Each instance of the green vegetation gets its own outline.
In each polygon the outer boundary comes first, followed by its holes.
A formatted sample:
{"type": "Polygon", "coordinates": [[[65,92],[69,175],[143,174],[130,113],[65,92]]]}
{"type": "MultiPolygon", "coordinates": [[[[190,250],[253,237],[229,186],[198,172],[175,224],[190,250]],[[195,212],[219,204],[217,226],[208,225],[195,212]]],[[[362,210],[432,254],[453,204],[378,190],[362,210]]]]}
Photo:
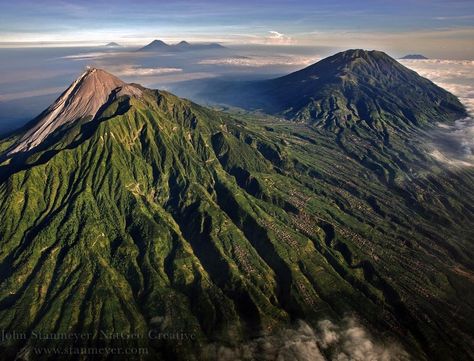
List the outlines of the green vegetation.
{"type": "MultiPolygon", "coordinates": [[[[0,329],[21,331],[64,332],[124,332],[144,334],[153,329],[169,333],[183,331],[196,337],[191,340],[100,340],[101,345],[126,344],[151,347],[146,359],[198,360],[203,347],[212,342],[230,346],[265,333],[270,333],[300,318],[312,324],[327,318],[337,321],[354,311],[379,339],[397,339],[416,360],[469,360],[474,350],[470,335],[474,334],[473,234],[474,170],[448,170],[440,167],[422,151],[423,128],[379,126],[387,132],[381,136],[372,126],[360,124],[338,132],[327,127],[245,115],[234,116],[204,108],[161,91],[144,90],[142,97],[121,96],[111,101],[92,122],[73,124],[41,148],[0,163],[0,329]]],[[[16,341],[0,345],[5,358],[35,341],[16,341]]],[[[0,142],[0,149],[6,149],[16,138],[0,142]]]]}

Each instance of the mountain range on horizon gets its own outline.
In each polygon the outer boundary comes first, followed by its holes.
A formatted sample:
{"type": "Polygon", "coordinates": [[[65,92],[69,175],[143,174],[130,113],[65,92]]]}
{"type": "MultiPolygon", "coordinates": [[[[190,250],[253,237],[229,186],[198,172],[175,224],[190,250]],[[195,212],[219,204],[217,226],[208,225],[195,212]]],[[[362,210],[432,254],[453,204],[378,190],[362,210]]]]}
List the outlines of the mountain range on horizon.
{"type": "Polygon", "coordinates": [[[168,44],[161,40],[154,40],[142,48],[141,48],[136,51],[143,52],[150,52],[169,51],[178,52],[184,51],[207,50],[222,50],[226,48],[218,43],[190,43],[183,40],[176,44],[168,44]]]}
{"type": "MultiPolygon", "coordinates": [[[[301,319],[312,331],[330,322],[334,334],[351,314],[360,325],[350,332],[366,330],[372,339],[361,346],[368,347],[376,359],[468,361],[474,352],[473,328],[474,231],[474,170],[446,170],[425,151],[430,131],[439,122],[450,124],[468,113],[456,97],[381,52],[355,49],[335,54],[293,74],[264,81],[219,84],[212,95],[216,100],[263,112],[235,114],[213,110],[166,92],[128,83],[101,69],[87,68],[52,105],[23,128],[0,141],[0,329],[43,333],[114,333],[147,334],[154,329],[166,334],[183,333],[194,337],[177,341],[170,339],[90,339],[78,344],[85,347],[148,347],[151,352],[142,359],[172,360],[259,359],[263,349],[269,359],[289,357],[285,329],[297,334],[296,322],[301,319]]],[[[12,359],[34,346],[68,346],[67,340],[19,340],[0,345],[1,359],[12,359]]],[[[333,360],[345,346],[333,337],[307,351],[312,360],[333,360]]],[[[305,328],[299,342],[312,334],[305,328]]],[[[152,47],[169,47],[158,40],[152,47]]]]}

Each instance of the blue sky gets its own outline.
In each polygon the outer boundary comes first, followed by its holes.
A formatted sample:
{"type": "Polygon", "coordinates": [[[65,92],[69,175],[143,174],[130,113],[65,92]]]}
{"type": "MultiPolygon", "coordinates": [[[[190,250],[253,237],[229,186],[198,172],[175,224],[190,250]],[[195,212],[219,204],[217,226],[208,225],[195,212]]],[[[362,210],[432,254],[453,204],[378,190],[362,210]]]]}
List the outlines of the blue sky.
{"type": "Polygon", "coordinates": [[[308,1],[277,0],[251,1],[247,0],[221,1],[204,0],[154,1],[106,0],[65,1],[0,0],[0,45],[42,44],[86,44],[95,45],[113,40],[128,45],[140,45],[157,38],[173,42],[182,39],[194,41],[218,41],[226,43],[300,45],[328,45],[346,47],[381,47],[385,44],[396,50],[403,51],[422,47],[426,51],[453,51],[470,54],[474,37],[474,0],[366,0],[360,1],[338,0],[308,1]]]}

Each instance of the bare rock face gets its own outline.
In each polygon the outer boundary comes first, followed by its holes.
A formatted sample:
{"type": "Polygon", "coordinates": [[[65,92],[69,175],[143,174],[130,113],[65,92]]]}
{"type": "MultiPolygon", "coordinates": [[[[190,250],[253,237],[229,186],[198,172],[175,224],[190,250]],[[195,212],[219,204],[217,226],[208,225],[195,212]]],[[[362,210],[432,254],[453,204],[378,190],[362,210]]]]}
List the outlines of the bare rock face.
{"type": "Polygon", "coordinates": [[[114,76],[103,70],[94,68],[88,68],[81,76],[77,78],[61,96],[44,112],[39,117],[36,122],[7,153],[8,156],[21,152],[28,151],[37,146],[45,139],[63,125],[88,117],[94,117],[102,105],[107,102],[112,92],[117,89],[117,95],[131,95],[136,96],[142,91],[137,87],[126,83],[114,76]]]}

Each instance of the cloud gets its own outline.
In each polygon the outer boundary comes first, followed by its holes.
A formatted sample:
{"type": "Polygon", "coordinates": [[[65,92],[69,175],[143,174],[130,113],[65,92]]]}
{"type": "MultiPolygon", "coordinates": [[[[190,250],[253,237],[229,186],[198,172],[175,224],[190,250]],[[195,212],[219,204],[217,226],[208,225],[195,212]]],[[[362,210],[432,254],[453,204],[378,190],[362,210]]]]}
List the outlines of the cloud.
{"type": "Polygon", "coordinates": [[[6,93],[0,94],[0,102],[5,102],[15,100],[32,97],[48,95],[57,94],[59,95],[63,90],[64,92],[64,87],[47,87],[45,88],[25,91],[19,92],[6,93]]]}
{"type": "Polygon", "coordinates": [[[270,32],[272,38],[277,39],[281,39],[285,38],[285,35],[276,31],[269,31],[269,34],[270,32]]]}
{"type": "Polygon", "coordinates": [[[30,67],[27,69],[21,69],[21,71],[8,72],[4,71],[0,79],[0,84],[4,90],[5,89],[9,88],[9,85],[21,82],[27,82],[29,83],[35,80],[41,80],[45,82],[49,79],[54,77],[65,76],[74,76],[76,72],[65,69],[38,69],[34,67],[30,67]]]}
{"type": "Polygon", "coordinates": [[[428,146],[431,148],[430,155],[443,164],[455,167],[474,167],[474,119],[467,117],[468,118],[458,120],[452,125],[448,125],[442,124],[439,129],[433,132],[434,142],[428,146]]]}
{"type": "Polygon", "coordinates": [[[400,60],[401,63],[415,71],[422,76],[427,78],[456,95],[467,108],[470,113],[474,113],[474,60],[458,60],[436,59],[428,59],[426,60],[400,60]]]}
{"type": "Polygon", "coordinates": [[[283,330],[275,334],[264,336],[249,342],[233,347],[214,344],[206,346],[204,353],[206,357],[225,361],[229,360],[253,360],[264,354],[266,359],[281,361],[402,361],[410,359],[409,355],[404,351],[400,345],[393,343],[386,344],[375,340],[371,337],[364,327],[359,324],[354,318],[346,318],[339,326],[329,320],[321,320],[314,329],[307,322],[299,321],[296,327],[283,330]]]}
{"type": "Polygon", "coordinates": [[[421,75],[427,78],[456,95],[465,106],[470,116],[456,121],[452,124],[440,123],[437,129],[432,132],[433,142],[428,145],[430,155],[438,161],[451,167],[474,167],[474,61],[470,60],[451,60],[429,59],[423,60],[400,61],[406,66],[416,71],[421,75]]]}
{"type": "Polygon", "coordinates": [[[275,56],[267,56],[262,55],[258,56],[250,56],[232,57],[200,60],[198,64],[205,65],[224,65],[242,67],[260,67],[280,65],[285,65],[292,66],[299,65],[303,66],[311,64],[319,60],[319,58],[303,56],[287,56],[283,55],[275,56]]]}
{"type": "Polygon", "coordinates": [[[281,45],[287,45],[292,44],[295,42],[294,41],[291,37],[277,31],[271,30],[267,32],[271,35],[264,38],[264,43],[268,44],[281,45]]]}
{"type": "Polygon", "coordinates": [[[125,65],[116,66],[112,66],[108,67],[109,71],[118,76],[137,76],[135,77],[150,76],[164,75],[166,74],[182,72],[184,70],[180,68],[168,67],[141,67],[134,65],[125,64],[125,65]]]}
{"type": "Polygon", "coordinates": [[[443,81],[449,78],[458,77],[462,77],[466,75],[474,79],[474,60],[462,60],[440,59],[424,59],[420,60],[412,59],[401,59],[400,62],[406,66],[429,78],[434,81],[443,81]]]}
{"type": "Polygon", "coordinates": [[[474,19],[474,15],[460,15],[458,16],[444,16],[434,17],[435,20],[467,20],[474,19]]]}
{"type": "Polygon", "coordinates": [[[259,33],[255,34],[249,33],[232,33],[227,35],[227,41],[231,43],[238,44],[247,44],[270,45],[295,45],[298,41],[290,36],[274,30],[270,30],[265,33],[259,33]]]}
{"type": "Polygon", "coordinates": [[[353,319],[348,319],[343,327],[338,327],[331,323],[325,323],[323,328],[320,326],[324,335],[330,335],[329,339],[328,346],[335,346],[336,350],[333,355],[332,359],[336,361],[364,361],[369,360],[386,361],[407,359],[408,355],[399,346],[391,345],[381,345],[372,340],[365,329],[361,326],[353,319]]]}
{"type": "Polygon", "coordinates": [[[105,52],[90,52],[88,53],[82,53],[64,56],[61,58],[63,59],[78,60],[76,61],[82,60],[93,59],[105,57],[111,55],[111,53],[105,52]]]}

